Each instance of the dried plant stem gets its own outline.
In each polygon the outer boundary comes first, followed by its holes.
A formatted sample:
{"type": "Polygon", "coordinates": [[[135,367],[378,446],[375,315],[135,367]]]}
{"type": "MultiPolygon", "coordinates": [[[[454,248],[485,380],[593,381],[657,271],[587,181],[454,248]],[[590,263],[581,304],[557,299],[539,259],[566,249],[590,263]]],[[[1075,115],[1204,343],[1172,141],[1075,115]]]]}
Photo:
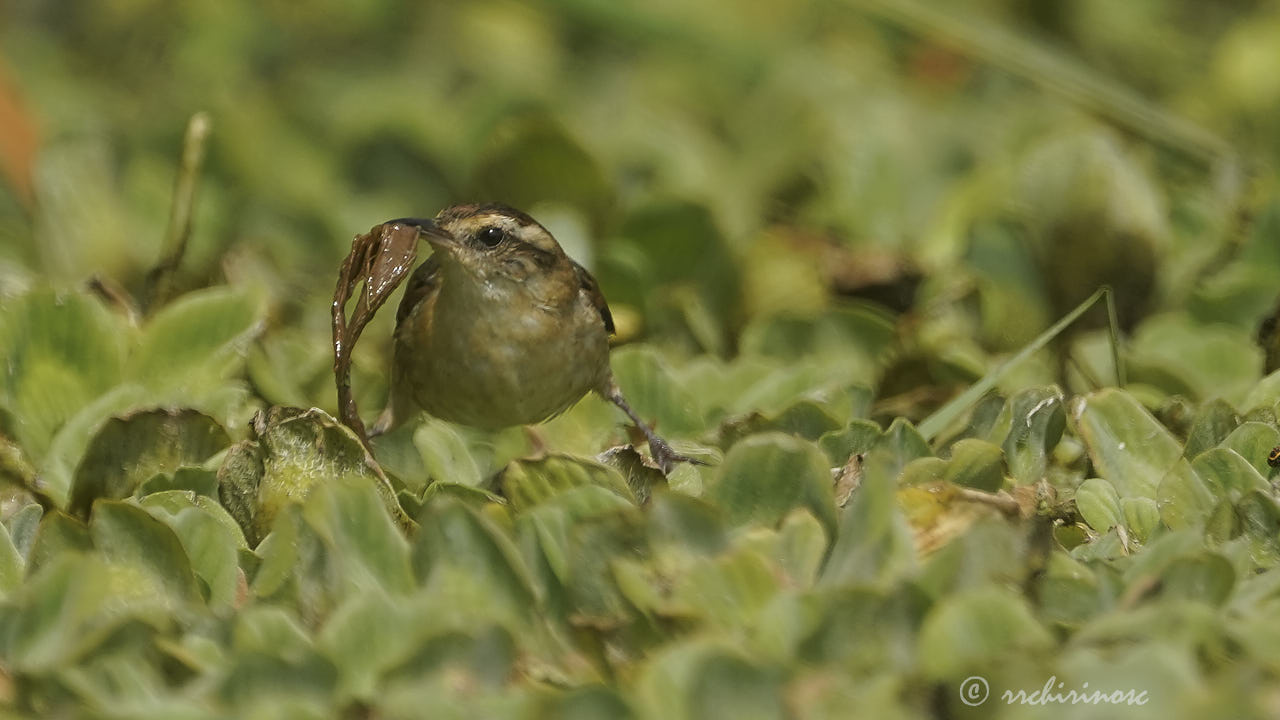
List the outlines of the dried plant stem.
{"type": "Polygon", "coordinates": [[[958,497],[963,500],[993,507],[1009,517],[1017,517],[1021,514],[1022,508],[1015,499],[1007,493],[1003,491],[992,493],[985,492],[967,487],[959,486],[956,490],[958,497]]]}
{"type": "Polygon", "coordinates": [[[147,298],[145,306],[148,313],[162,305],[171,292],[173,275],[181,264],[191,232],[193,211],[200,172],[205,154],[206,141],[211,129],[211,120],[206,112],[196,112],[189,120],[185,134],[182,154],[173,194],[168,225],[165,236],[163,256],[149,274],[147,298]]]}

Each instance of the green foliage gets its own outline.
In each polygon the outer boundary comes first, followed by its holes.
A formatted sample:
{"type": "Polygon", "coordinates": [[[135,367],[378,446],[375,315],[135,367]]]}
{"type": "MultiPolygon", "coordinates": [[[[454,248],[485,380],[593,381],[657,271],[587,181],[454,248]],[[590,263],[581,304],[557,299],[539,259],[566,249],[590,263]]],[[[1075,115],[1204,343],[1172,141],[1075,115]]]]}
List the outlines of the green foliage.
{"type": "MultiPolygon", "coordinates": [[[[229,444],[229,438],[224,430],[212,419],[196,411],[152,411],[109,420],[95,436],[80,463],[73,481],[68,508],[87,517],[92,501],[101,498],[121,498],[130,496],[146,482],[161,473],[174,474],[197,467],[229,444]]],[[[153,483],[146,489],[154,490],[159,484],[153,483]]]]}
{"type": "MultiPolygon", "coordinates": [[[[1006,707],[999,694],[1044,687],[1146,690],[1149,704],[1123,708],[1125,717],[1274,716],[1280,670],[1280,499],[1268,455],[1280,442],[1279,205],[1274,167],[1280,145],[1280,15],[1273,3],[846,0],[841,2],[545,2],[235,4],[188,2],[92,3],[66,14],[19,2],[0,11],[0,384],[0,705],[8,717],[773,718],[1048,716],[1057,708],[1006,707]],[[619,328],[611,366],[631,405],[681,452],[708,462],[659,472],[613,406],[591,396],[541,427],[486,433],[427,418],[375,439],[371,453],[335,417],[328,302],[350,236],[386,218],[429,215],[449,203],[493,200],[530,210],[598,279],[619,328]],[[193,228],[164,302],[138,304],[154,295],[182,123],[199,108],[213,120],[193,228]],[[960,683],[975,674],[991,683],[985,707],[969,708],[960,683]],[[1119,339],[1107,327],[1102,285],[1111,285],[1119,339]]],[[[368,418],[385,402],[393,301],[369,327],[354,354],[353,389],[368,418]]],[[[1113,708],[1076,706],[1063,712],[1110,718],[1113,708]]]]}
{"type": "Polygon", "coordinates": [[[305,411],[295,408],[273,407],[256,415],[252,423],[253,439],[242,441],[229,449],[218,472],[219,496],[252,542],[267,535],[279,513],[286,507],[305,499],[317,488],[332,480],[356,480],[378,490],[387,508],[401,524],[411,523],[396,501],[390,482],[372,460],[354,433],[319,409],[305,411]]]}

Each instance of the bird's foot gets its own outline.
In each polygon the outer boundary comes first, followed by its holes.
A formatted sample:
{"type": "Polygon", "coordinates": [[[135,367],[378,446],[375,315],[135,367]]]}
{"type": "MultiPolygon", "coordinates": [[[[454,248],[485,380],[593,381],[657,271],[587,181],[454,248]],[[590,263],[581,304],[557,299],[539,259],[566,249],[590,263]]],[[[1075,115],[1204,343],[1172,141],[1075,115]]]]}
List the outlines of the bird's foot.
{"type": "Polygon", "coordinates": [[[599,392],[623,411],[644,435],[648,441],[653,460],[664,475],[669,474],[677,462],[684,462],[697,465],[708,465],[704,461],[689,457],[678,453],[664,440],[633,410],[623,396],[621,390],[610,377],[607,387],[599,392]]]}
{"type": "Polygon", "coordinates": [[[664,440],[655,434],[649,436],[649,445],[652,457],[664,475],[668,475],[679,461],[695,465],[708,465],[705,461],[678,453],[664,440]]]}

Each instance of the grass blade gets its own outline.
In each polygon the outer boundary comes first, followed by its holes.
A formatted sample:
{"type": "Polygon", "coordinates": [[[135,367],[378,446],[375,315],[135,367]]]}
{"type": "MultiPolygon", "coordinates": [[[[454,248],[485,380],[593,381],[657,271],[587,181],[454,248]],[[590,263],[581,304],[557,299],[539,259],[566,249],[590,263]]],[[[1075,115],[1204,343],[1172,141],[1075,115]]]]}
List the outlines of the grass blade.
{"type": "Polygon", "coordinates": [[[1024,347],[1016,354],[987,374],[965,391],[940,408],[922,422],[918,429],[925,439],[931,441],[990,390],[1010,371],[1020,363],[1043,348],[1092,307],[1101,299],[1105,298],[1108,311],[1112,357],[1119,387],[1124,385],[1125,373],[1119,351],[1119,333],[1111,287],[1105,286],[1098,289],[1095,293],[1024,347]]]}

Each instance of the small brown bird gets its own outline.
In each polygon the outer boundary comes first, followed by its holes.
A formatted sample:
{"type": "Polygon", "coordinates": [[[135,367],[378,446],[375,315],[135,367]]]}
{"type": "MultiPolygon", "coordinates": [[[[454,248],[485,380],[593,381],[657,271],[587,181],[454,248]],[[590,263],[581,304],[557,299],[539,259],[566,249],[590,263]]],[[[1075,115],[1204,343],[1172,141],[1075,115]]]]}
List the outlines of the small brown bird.
{"type": "Polygon", "coordinates": [[[440,419],[487,430],[542,422],[568,409],[592,390],[618,406],[646,434],[654,460],[667,472],[678,461],[697,462],[678,454],[637,415],[624,398],[610,370],[608,337],[614,330],[611,312],[595,280],[587,270],[567,256],[549,231],[524,212],[499,204],[452,206],[430,219],[407,218],[390,222],[416,226],[435,251],[413,274],[397,311],[390,403],[370,432],[377,435],[405,421],[419,408],[440,419]]]}

